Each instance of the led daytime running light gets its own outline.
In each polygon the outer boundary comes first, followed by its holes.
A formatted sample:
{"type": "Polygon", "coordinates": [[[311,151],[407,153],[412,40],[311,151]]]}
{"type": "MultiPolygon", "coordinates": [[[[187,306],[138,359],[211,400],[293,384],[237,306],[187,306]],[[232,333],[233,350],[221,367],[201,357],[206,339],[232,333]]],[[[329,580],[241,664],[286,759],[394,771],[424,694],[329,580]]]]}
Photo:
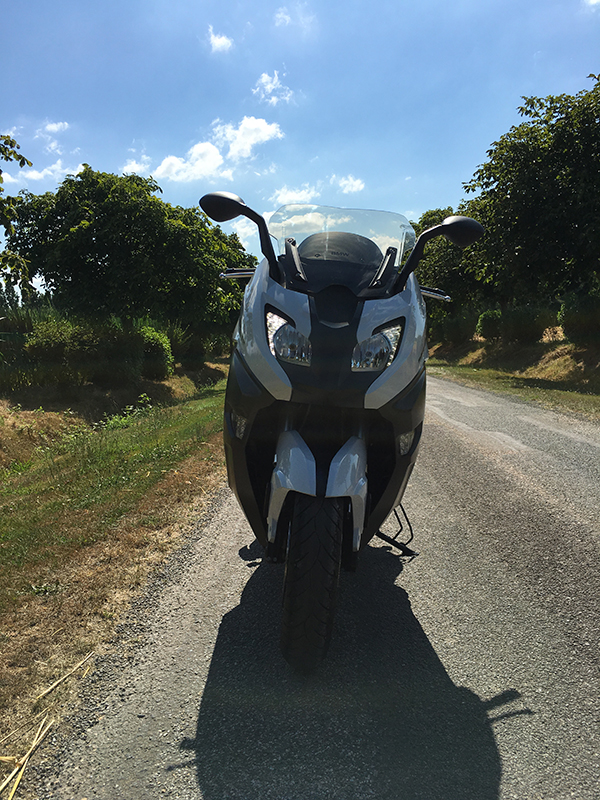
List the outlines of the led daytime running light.
{"type": "Polygon", "coordinates": [[[291,324],[287,320],[272,312],[267,312],[266,316],[267,334],[270,349],[273,355],[282,361],[296,365],[309,366],[312,358],[312,350],[310,341],[291,324]]]}
{"type": "Polygon", "coordinates": [[[402,335],[403,327],[400,323],[383,329],[355,346],[352,356],[351,368],[353,372],[380,371],[386,368],[393,360],[397,351],[402,335]]]}

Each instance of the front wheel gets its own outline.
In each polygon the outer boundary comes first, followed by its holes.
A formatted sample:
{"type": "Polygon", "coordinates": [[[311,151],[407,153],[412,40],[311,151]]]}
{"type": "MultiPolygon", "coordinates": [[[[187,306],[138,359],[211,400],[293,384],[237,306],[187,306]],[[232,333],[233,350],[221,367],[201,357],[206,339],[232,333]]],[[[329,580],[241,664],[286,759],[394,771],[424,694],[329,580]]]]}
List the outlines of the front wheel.
{"type": "Polygon", "coordinates": [[[281,638],[281,649],[284,657],[293,668],[307,673],[317,667],[326,654],[331,638],[337,598],[342,550],[344,507],[343,501],[337,498],[325,498],[298,494],[295,498],[291,518],[287,551],[283,595],[283,612],[281,638]]]}

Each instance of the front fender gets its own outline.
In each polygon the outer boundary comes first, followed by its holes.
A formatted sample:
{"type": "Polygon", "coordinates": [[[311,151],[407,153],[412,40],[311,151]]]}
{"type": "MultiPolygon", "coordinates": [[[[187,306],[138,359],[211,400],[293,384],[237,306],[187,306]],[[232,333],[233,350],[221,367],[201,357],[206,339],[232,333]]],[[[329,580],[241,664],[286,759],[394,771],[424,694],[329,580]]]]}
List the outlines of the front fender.
{"type": "Polygon", "coordinates": [[[360,543],[365,520],[367,495],[367,481],[366,474],[367,456],[366,445],[363,439],[353,435],[338,452],[332,461],[329,471],[326,492],[326,497],[347,497],[351,499],[353,522],[353,551],[359,551],[360,543]]]}
{"type": "Polygon", "coordinates": [[[275,542],[278,520],[289,490],[309,495],[316,496],[316,462],[308,446],[297,431],[290,430],[282,432],[279,437],[276,449],[276,461],[271,480],[271,488],[267,520],[267,537],[269,542],[275,542]]]}
{"type": "MultiPolygon", "coordinates": [[[[278,521],[287,495],[290,491],[316,496],[316,461],[311,451],[299,432],[291,430],[280,434],[276,450],[276,464],[271,477],[271,488],[267,519],[267,537],[269,542],[275,542],[278,521]]],[[[354,435],[341,447],[330,464],[325,496],[330,497],[348,497],[351,502],[353,522],[353,551],[359,551],[365,520],[367,495],[367,480],[366,475],[367,453],[364,440],[354,435]]]]}

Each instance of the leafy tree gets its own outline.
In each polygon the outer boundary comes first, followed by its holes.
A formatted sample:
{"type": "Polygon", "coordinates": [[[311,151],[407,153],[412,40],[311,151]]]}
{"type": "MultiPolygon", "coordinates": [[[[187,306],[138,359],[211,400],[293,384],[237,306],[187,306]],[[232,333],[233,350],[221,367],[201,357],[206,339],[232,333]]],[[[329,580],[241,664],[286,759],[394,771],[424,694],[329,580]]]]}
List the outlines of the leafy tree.
{"type": "Polygon", "coordinates": [[[524,105],[518,110],[526,121],[514,127],[491,146],[486,162],[478,168],[472,180],[464,186],[468,193],[480,193],[461,207],[460,211],[478,219],[487,228],[487,236],[467,252],[465,266],[480,280],[492,288],[501,303],[524,302],[537,298],[550,299],[569,291],[583,293],[600,291],[600,76],[592,75],[595,84],[591,90],[572,95],[524,98],[524,105]]]}
{"type": "MultiPolygon", "coordinates": [[[[6,249],[0,252],[0,275],[7,284],[13,285],[18,282],[24,290],[28,282],[27,266],[25,261],[16,254],[6,249]]],[[[0,224],[4,229],[7,235],[13,234],[13,224],[15,217],[15,198],[8,196],[4,196],[2,169],[0,169],[0,224]]],[[[32,163],[19,152],[20,146],[13,138],[5,134],[0,134],[0,159],[9,162],[14,161],[18,163],[19,167],[32,166],[32,163]]]]}
{"type": "Polygon", "coordinates": [[[21,195],[10,243],[14,250],[30,262],[31,275],[41,277],[58,307],[85,314],[106,317],[112,314],[125,318],[148,316],[164,320],[179,320],[199,331],[229,327],[231,311],[239,308],[240,290],[234,286],[228,287],[219,281],[219,272],[228,267],[248,268],[254,264],[254,258],[245,253],[236,235],[227,236],[198,209],[172,206],[154,195],[160,188],[153,179],[132,175],[120,176],[94,171],[86,164],[78,175],[66,177],[56,192],[37,196],[26,192],[21,195]]]}

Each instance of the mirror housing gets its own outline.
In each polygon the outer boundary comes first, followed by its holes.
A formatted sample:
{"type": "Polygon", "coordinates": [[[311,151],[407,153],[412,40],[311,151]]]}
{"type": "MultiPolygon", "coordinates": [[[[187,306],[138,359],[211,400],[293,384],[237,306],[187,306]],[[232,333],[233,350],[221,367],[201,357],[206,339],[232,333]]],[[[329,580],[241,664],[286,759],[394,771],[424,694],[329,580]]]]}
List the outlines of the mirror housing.
{"type": "Polygon", "coordinates": [[[229,221],[240,215],[245,215],[245,212],[248,208],[242,199],[238,196],[229,192],[215,192],[204,195],[200,200],[199,203],[203,211],[212,219],[217,222],[222,222],[229,221]]]}
{"type": "Polygon", "coordinates": [[[200,207],[210,218],[217,222],[224,222],[229,221],[239,216],[246,216],[258,226],[261,250],[269,264],[269,273],[274,280],[279,281],[280,275],[279,267],[270,237],[265,219],[259,213],[248,207],[240,197],[230,192],[215,192],[204,195],[199,201],[200,207]]]}
{"type": "Polygon", "coordinates": [[[445,237],[454,244],[462,248],[469,246],[479,239],[484,234],[484,229],[482,225],[474,219],[463,216],[452,216],[445,219],[440,226],[443,230],[441,232],[445,237]]]}
{"type": "Polygon", "coordinates": [[[457,246],[464,248],[474,243],[484,234],[485,230],[481,224],[472,218],[461,216],[452,216],[445,219],[441,224],[428,229],[420,234],[410,255],[397,277],[393,291],[397,293],[404,289],[409,276],[416,269],[424,251],[425,244],[432,239],[442,235],[457,246]]]}

